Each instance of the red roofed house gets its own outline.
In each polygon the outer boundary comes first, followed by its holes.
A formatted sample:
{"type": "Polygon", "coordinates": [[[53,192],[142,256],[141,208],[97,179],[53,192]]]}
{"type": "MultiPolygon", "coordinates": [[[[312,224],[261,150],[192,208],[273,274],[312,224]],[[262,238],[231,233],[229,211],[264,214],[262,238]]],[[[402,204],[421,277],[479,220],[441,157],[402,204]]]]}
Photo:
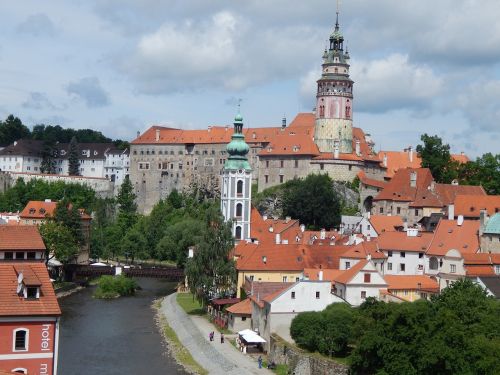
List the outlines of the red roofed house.
{"type": "Polygon", "coordinates": [[[379,298],[379,290],[387,288],[387,284],[382,275],[377,269],[375,265],[372,261],[366,259],[359,262],[350,268],[334,278],[335,288],[334,290],[335,294],[353,306],[361,305],[368,297],[379,298]]]}
{"type": "Polygon", "coordinates": [[[43,263],[11,262],[0,264],[0,369],[27,374],[57,374],[57,363],[60,309],[46,268],[43,263]]]}
{"type": "MultiPolygon", "coordinates": [[[[40,225],[48,219],[53,217],[57,206],[57,202],[54,202],[48,199],[44,201],[29,201],[20,214],[21,223],[27,225],[40,225]]],[[[84,240],[85,240],[81,247],[75,263],[81,264],[88,263],[90,251],[90,239],[91,223],[92,217],[86,213],[82,208],[78,210],[81,220],[81,228],[84,240]]]]}
{"type": "Polygon", "coordinates": [[[490,217],[500,212],[500,195],[495,195],[477,194],[475,195],[457,195],[454,201],[454,216],[457,217],[460,215],[467,219],[479,219],[481,210],[485,210],[490,217]]]}
{"type": "Polygon", "coordinates": [[[309,311],[320,311],[324,309],[332,303],[339,302],[346,302],[332,293],[330,281],[310,281],[302,280],[290,285],[285,285],[282,289],[275,292],[264,297],[259,297],[254,294],[251,298],[252,308],[252,329],[257,330],[262,337],[267,341],[264,346],[267,351],[269,349],[270,335],[276,333],[287,341],[293,341],[290,335],[290,327],[292,319],[299,313],[309,311]]]}
{"type": "Polygon", "coordinates": [[[27,226],[23,225],[17,226],[9,226],[5,225],[0,227],[0,261],[19,261],[23,260],[32,261],[44,261],[46,248],[41,236],[36,226],[27,226]]]}
{"type": "Polygon", "coordinates": [[[247,298],[227,308],[226,310],[228,318],[227,319],[227,328],[234,332],[238,332],[247,329],[251,329],[251,318],[252,312],[251,299],[247,298]]]}
{"type": "Polygon", "coordinates": [[[385,275],[384,278],[388,285],[387,290],[390,294],[399,298],[405,301],[412,302],[419,299],[429,299],[431,295],[438,294],[440,289],[437,281],[429,276],[423,275],[385,275]]]}

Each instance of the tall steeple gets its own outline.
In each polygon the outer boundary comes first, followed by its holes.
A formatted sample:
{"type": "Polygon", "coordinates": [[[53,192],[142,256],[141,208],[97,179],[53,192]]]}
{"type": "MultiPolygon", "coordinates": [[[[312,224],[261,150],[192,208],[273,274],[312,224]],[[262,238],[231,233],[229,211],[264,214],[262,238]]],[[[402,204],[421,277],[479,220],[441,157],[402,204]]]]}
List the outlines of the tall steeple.
{"type": "Polygon", "coordinates": [[[322,76],[317,82],[316,124],[315,127],[315,141],[318,147],[321,152],[333,152],[336,147],[340,153],[352,153],[352,118],[353,96],[353,82],[349,76],[349,63],[350,57],[347,49],[344,53],[344,38],[339,26],[339,11],[337,7],[335,27],[329,38],[329,47],[323,53],[322,76]]]}
{"type": "Polygon", "coordinates": [[[243,240],[250,239],[251,188],[252,178],[252,170],[246,156],[249,151],[249,147],[245,140],[243,132],[243,118],[240,113],[240,105],[238,105],[238,112],[234,120],[234,131],[231,140],[226,149],[229,156],[225,162],[221,175],[221,208],[225,221],[232,221],[232,229],[233,237],[237,240],[243,240]]]}

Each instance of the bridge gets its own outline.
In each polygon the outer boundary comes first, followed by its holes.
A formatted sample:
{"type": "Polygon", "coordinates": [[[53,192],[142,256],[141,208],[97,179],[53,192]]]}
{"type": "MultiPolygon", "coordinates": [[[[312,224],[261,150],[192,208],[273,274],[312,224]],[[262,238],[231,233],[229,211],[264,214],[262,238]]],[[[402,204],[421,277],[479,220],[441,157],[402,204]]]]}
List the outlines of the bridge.
{"type": "Polygon", "coordinates": [[[182,281],[184,278],[184,270],[172,267],[152,267],[142,268],[136,267],[132,268],[103,266],[75,265],[71,265],[66,268],[66,273],[72,275],[72,279],[77,279],[85,277],[98,277],[104,275],[113,275],[117,274],[117,268],[121,268],[121,273],[129,277],[161,278],[170,281],[182,281]]]}

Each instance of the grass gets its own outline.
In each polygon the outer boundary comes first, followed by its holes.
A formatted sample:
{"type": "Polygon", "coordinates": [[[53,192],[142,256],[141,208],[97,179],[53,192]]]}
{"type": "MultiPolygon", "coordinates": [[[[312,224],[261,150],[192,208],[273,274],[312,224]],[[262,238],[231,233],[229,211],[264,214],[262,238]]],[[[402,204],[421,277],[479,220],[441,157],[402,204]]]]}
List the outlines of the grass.
{"type": "MultiPolygon", "coordinates": [[[[177,362],[186,367],[190,371],[200,375],[207,375],[210,373],[205,369],[195,360],[187,349],[183,346],[174,330],[171,328],[165,318],[158,312],[159,323],[163,335],[165,339],[169,344],[169,348],[172,355],[173,355],[177,362]]],[[[158,311],[162,301],[156,301],[154,304],[154,308],[158,311]]]]}
{"type": "MultiPolygon", "coordinates": [[[[288,375],[289,368],[288,367],[286,364],[277,364],[275,369],[272,369],[270,370],[279,375],[288,375]]],[[[268,364],[268,362],[267,361],[263,361],[263,368],[267,368],[268,364]]]]}
{"type": "Polygon", "coordinates": [[[204,315],[205,311],[202,305],[194,298],[193,294],[189,293],[178,293],[176,298],[178,303],[188,315],[204,315]]]}
{"type": "Polygon", "coordinates": [[[138,287],[136,281],[132,279],[122,275],[118,276],[112,276],[104,275],[99,278],[97,284],[98,286],[94,293],[94,298],[105,299],[109,299],[116,298],[122,296],[128,296],[133,295],[138,287]]]}

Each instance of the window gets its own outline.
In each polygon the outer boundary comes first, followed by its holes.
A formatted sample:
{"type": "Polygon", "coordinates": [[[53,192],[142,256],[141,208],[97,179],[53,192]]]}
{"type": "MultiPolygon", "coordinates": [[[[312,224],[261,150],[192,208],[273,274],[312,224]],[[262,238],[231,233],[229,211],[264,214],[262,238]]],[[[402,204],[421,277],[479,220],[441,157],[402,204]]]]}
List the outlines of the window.
{"type": "Polygon", "coordinates": [[[299,276],[298,278],[297,276],[295,279],[295,282],[299,282],[300,280],[299,276]]]}
{"type": "Polygon", "coordinates": [[[399,214],[401,213],[401,208],[399,207],[398,206],[396,210],[398,215],[399,214]]]}
{"type": "Polygon", "coordinates": [[[320,170],[324,170],[324,165],[322,162],[320,165],[320,170]]]}
{"type": "Polygon", "coordinates": [[[400,257],[404,258],[405,256],[405,252],[403,251],[400,252],[400,257]]]}
{"type": "Polygon", "coordinates": [[[269,178],[269,176],[267,175],[263,176],[265,177],[265,182],[267,185],[269,178]]]}
{"type": "Polygon", "coordinates": [[[8,260],[12,260],[14,255],[14,253],[12,252],[5,252],[4,257],[4,259],[8,260]]]}
{"type": "Polygon", "coordinates": [[[37,299],[39,298],[38,289],[37,287],[27,287],[26,296],[27,299],[37,299]]]}
{"type": "Polygon", "coordinates": [[[247,321],[246,320],[247,317],[241,317],[242,322],[243,321],[247,321]]]}
{"type": "Polygon", "coordinates": [[[388,263],[387,265],[387,269],[388,271],[392,271],[392,263],[388,263]]]}
{"type": "Polygon", "coordinates": [[[361,299],[366,299],[366,291],[361,291],[361,299]]]}
{"type": "Polygon", "coordinates": [[[349,267],[351,267],[350,262],[345,262],[345,268],[346,270],[351,268],[349,267]]]}
{"type": "Polygon", "coordinates": [[[383,207],[380,207],[379,209],[379,213],[383,214],[382,213],[384,212],[383,207]]]}
{"type": "Polygon", "coordinates": [[[252,282],[254,279],[254,275],[250,275],[249,278],[252,282]]]}
{"type": "Polygon", "coordinates": [[[242,216],[242,205],[241,203],[237,203],[236,206],[236,216],[237,218],[241,218],[242,216]]]}
{"type": "Polygon", "coordinates": [[[450,273],[456,273],[456,266],[455,264],[451,264],[450,267],[450,273]]]}
{"type": "Polygon", "coordinates": [[[388,251],[388,257],[392,257],[393,253],[392,251],[388,251]]]}
{"type": "Polygon", "coordinates": [[[315,295],[316,293],[316,299],[319,299],[320,297],[320,292],[318,291],[316,291],[315,295]]]}
{"type": "Polygon", "coordinates": [[[422,259],[424,254],[425,253],[420,252],[419,255],[419,259],[422,259]]]}
{"type": "Polygon", "coordinates": [[[235,230],[235,237],[238,241],[239,240],[242,238],[242,230],[241,226],[237,226],[235,230]]]}
{"type": "Polygon", "coordinates": [[[283,183],[284,181],[284,176],[282,175],[280,175],[279,178],[280,183],[283,183]]]}
{"type": "Polygon", "coordinates": [[[269,168],[269,162],[267,159],[266,164],[266,168],[269,168]]]}
{"type": "Polygon", "coordinates": [[[299,162],[300,161],[296,160],[294,162],[294,167],[297,168],[299,167],[299,162]]]}
{"type": "Polygon", "coordinates": [[[36,259],[36,252],[28,252],[27,255],[27,259],[36,259]]]}
{"type": "Polygon", "coordinates": [[[495,274],[500,274],[500,265],[495,265],[495,274]]]}
{"type": "Polygon", "coordinates": [[[438,261],[436,257],[431,257],[429,261],[429,268],[432,270],[438,270],[438,261]]]}
{"type": "Polygon", "coordinates": [[[295,293],[293,290],[291,293],[291,299],[295,299],[295,293]]]}
{"type": "Polygon", "coordinates": [[[406,264],[402,263],[400,265],[400,271],[403,272],[405,271],[405,265],[406,264]]]}
{"type": "Polygon", "coordinates": [[[15,255],[15,259],[24,259],[24,252],[16,252],[15,255]]]}
{"type": "Polygon", "coordinates": [[[287,276],[283,276],[282,279],[282,280],[285,284],[287,281],[287,276]]]}
{"type": "Polygon", "coordinates": [[[418,216],[419,214],[419,209],[415,209],[415,216],[418,216]]]}
{"type": "Polygon", "coordinates": [[[280,160],[280,168],[284,168],[284,161],[282,160],[280,160]]]}
{"type": "Polygon", "coordinates": [[[243,180],[238,180],[237,183],[237,194],[238,196],[242,196],[243,194],[243,180]]]}
{"type": "Polygon", "coordinates": [[[28,349],[28,330],[24,328],[19,328],[15,330],[14,331],[14,350],[12,351],[27,351],[28,349]]]}
{"type": "Polygon", "coordinates": [[[148,163],[139,163],[139,170],[149,170],[150,168],[150,164],[148,163]]]}
{"type": "Polygon", "coordinates": [[[364,276],[364,282],[366,283],[370,283],[371,279],[371,274],[369,273],[365,273],[364,276]]]}

